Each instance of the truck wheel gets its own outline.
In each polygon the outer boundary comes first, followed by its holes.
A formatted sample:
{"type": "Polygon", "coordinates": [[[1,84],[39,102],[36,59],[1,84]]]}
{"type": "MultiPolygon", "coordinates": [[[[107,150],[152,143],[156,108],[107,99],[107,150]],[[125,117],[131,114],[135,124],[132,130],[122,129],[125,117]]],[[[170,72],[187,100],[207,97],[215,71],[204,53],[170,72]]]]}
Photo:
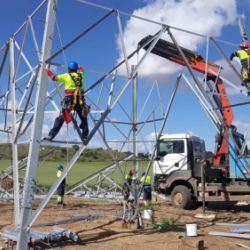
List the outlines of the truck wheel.
{"type": "Polygon", "coordinates": [[[188,209],[189,209],[192,207],[193,203],[192,197],[190,189],[185,186],[181,185],[175,186],[171,193],[171,201],[173,206],[177,208],[188,209]]]}

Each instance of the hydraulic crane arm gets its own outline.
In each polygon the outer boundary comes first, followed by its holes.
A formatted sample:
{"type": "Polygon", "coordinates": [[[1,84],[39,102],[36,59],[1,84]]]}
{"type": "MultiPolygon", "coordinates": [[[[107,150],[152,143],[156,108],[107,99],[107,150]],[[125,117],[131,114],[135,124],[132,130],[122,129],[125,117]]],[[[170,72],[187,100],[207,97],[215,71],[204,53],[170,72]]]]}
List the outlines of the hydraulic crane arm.
{"type": "MultiPolygon", "coordinates": [[[[193,70],[197,71],[206,75],[206,71],[209,79],[213,80],[216,84],[216,89],[218,93],[213,96],[214,100],[220,111],[227,127],[229,127],[232,125],[233,117],[233,113],[230,107],[230,102],[226,93],[224,85],[222,81],[218,76],[222,69],[222,67],[218,65],[210,63],[205,61],[201,55],[196,52],[189,50],[185,48],[181,47],[181,48],[189,63],[193,70]]],[[[152,50],[151,53],[152,53],[169,60],[181,65],[186,66],[184,61],[178,50],[174,44],[164,40],[160,39],[152,50]]],[[[149,35],[141,40],[138,45],[146,44],[153,37],[149,35]]],[[[149,44],[143,48],[146,50],[149,48],[150,44],[149,44]]]]}
{"type": "MultiPolygon", "coordinates": [[[[230,102],[227,95],[223,82],[219,77],[222,67],[218,65],[210,63],[205,61],[201,55],[196,52],[180,47],[192,69],[199,72],[203,74],[207,74],[207,77],[215,82],[216,88],[217,93],[214,93],[213,96],[214,101],[219,109],[226,127],[222,126],[219,136],[217,138],[217,148],[215,153],[214,164],[217,167],[222,169],[226,174],[228,171],[228,162],[229,148],[228,141],[229,135],[228,130],[232,125],[234,117],[232,109],[230,107],[230,102]]],[[[177,48],[173,43],[160,39],[152,50],[151,53],[152,53],[176,63],[181,65],[186,66],[185,62],[183,58],[179,52],[177,48]]],[[[149,35],[141,40],[139,43],[140,47],[147,43],[153,37],[149,35]]],[[[149,44],[143,48],[146,50],[150,47],[150,42],[149,44]]],[[[211,93],[214,90],[210,89],[211,93]]]]}
{"type": "MultiPolygon", "coordinates": [[[[190,65],[193,69],[202,73],[205,74],[207,68],[207,75],[213,77],[219,74],[222,69],[223,68],[218,65],[214,64],[208,62],[206,67],[206,63],[201,55],[195,52],[182,47],[181,48],[182,50],[188,60],[190,65]]],[[[175,45],[172,43],[162,39],[160,39],[155,46],[151,52],[152,53],[169,60],[181,65],[186,66],[184,61],[175,45]]],[[[139,45],[142,45],[146,43],[150,40],[152,40],[152,36],[150,35],[142,39],[139,43],[139,45]]],[[[149,48],[150,44],[149,44],[143,48],[146,50],[149,48]]]]}

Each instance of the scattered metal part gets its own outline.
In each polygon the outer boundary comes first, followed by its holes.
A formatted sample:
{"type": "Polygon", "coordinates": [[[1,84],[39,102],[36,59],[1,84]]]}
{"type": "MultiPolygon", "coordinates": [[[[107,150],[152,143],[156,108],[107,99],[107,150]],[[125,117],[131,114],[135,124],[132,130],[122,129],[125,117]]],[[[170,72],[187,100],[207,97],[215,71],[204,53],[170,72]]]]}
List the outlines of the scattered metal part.
{"type": "Polygon", "coordinates": [[[96,211],[98,212],[95,212],[83,213],[70,215],[73,217],[82,217],[87,215],[99,217],[104,216],[120,217],[122,217],[122,213],[111,212],[107,211],[98,211],[100,212],[96,211]]]}
{"type": "MultiPolygon", "coordinates": [[[[67,229],[61,228],[54,228],[53,231],[49,232],[46,232],[34,231],[30,233],[30,243],[34,245],[34,244],[41,243],[44,241],[48,241],[48,240],[53,242],[60,241],[61,239],[66,237],[66,238],[71,240],[75,242],[78,242],[80,239],[77,233],[71,231],[67,229]]],[[[1,235],[3,237],[11,240],[15,242],[17,242],[18,236],[18,231],[16,230],[11,230],[5,229],[1,235]]]]}
{"type": "Polygon", "coordinates": [[[247,246],[241,243],[236,243],[236,245],[246,249],[250,249],[250,247],[247,246]]]}
{"type": "Polygon", "coordinates": [[[245,225],[250,226],[250,224],[239,224],[229,223],[217,222],[215,223],[214,224],[214,225],[223,226],[228,226],[230,227],[233,226],[231,227],[236,226],[240,226],[245,225]]]}
{"type": "Polygon", "coordinates": [[[197,214],[193,217],[198,218],[210,220],[212,220],[216,218],[216,214],[210,214],[204,213],[206,214],[200,213],[197,214]]]}
{"type": "Polygon", "coordinates": [[[45,223],[38,224],[33,226],[34,227],[54,226],[57,225],[71,223],[76,222],[82,220],[93,220],[99,217],[108,216],[117,217],[121,218],[122,216],[122,214],[121,213],[117,213],[107,212],[101,211],[103,212],[91,212],[87,213],[73,214],[69,216],[72,218],[55,221],[52,221],[45,223]]]}
{"type": "MultiPolygon", "coordinates": [[[[120,185],[114,180],[113,180],[111,176],[117,171],[117,167],[116,163],[109,165],[94,173],[89,176],[84,178],[78,182],[73,185],[69,187],[66,193],[67,194],[73,193],[76,197],[83,196],[89,198],[94,198],[115,199],[119,199],[117,200],[123,199],[123,197],[121,193],[122,189],[121,185],[120,185]],[[107,181],[109,185],[105,189],[103,183],[107,181]]],[[[132,154],[117,162],[120,166],[124,163],[129,160],[134,156],[132,154]]]]}
{"type": "Polygon", "coordinates": [[[235,233],[239,233],[250,232],[250,224],[244,224],[240,225],[231,225],[230,227],[230,231],[235,233]]]}
{"type": "MultiPolygon", "coordinates": [[[[122,193],[120,192],[108,192],[105,190],[103,191],[98,191],[100,192],[94,191],[81,191],[73,192],[73,195],[76,197],[90,198],[95,199],[115,200],[120,200],[120,202],[123,198],[122,193]]],[[[91,188],[90,186],[89,188],[91,188]]],[[[93,187],[94,189],[94,186],[93,187]]]]}
{"type": "Polygon", "coordinates": [[[208,235],[219,236],[228,237],[239,238],[246,239],[250,239],[250,234],[242,234],[236,233],[224,232],[212,231],[208,233],[208,235]]]}

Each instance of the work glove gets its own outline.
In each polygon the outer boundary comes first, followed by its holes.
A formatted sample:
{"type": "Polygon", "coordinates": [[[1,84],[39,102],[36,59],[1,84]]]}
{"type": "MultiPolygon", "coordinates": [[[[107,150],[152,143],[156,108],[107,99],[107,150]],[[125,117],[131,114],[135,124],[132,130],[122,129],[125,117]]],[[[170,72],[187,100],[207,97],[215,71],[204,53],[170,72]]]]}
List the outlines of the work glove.
{"type": "Polygon", "coordinates": [[[54,75],[53,72],[49,69],[47,69],[47,74],[51,79],[54,75]]]}
{"type": "Polygon", "coordinates": [[[49,77],[54,81],[56,77],[55,76],[53,72],[49,69],[47,69],[47,73],[48,77],[49,77]]]}

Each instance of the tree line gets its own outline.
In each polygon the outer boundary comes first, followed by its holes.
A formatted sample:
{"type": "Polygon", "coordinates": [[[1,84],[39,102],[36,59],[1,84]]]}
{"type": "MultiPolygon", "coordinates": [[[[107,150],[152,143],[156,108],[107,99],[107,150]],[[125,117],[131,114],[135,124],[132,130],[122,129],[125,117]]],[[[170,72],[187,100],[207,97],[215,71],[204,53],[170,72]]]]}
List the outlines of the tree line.
{"type": "MultiPolygon", "coordinates": [[[[70,148],[56,147],[40,147],[40,160],[55,161],[66,161],[72,157],[80,147],[78,145],[74,145],[70,148]]],[[[108,150],[101,148],[89,148],[85,149],[81,156],[80,155],[79,161],[85,162],[98,161],[112,161],[112,158],[108,150]]],[[[0,144],[0,160],[12,160],[12,153],[11,144],[0,144]]],[[[29,145],[25,144],[21,144],[23,145],[18,145],[18,159],[22,159],[28,156],[29,145]]],[[[125,152],[119,152],[116,150],[112,150],[113,155],[118,159],[122,159],[131,154],[129,151],[125,152]]],[[[139,160],[148,160],[148,154],[140,153],[138,155],[139,160]]]]}

